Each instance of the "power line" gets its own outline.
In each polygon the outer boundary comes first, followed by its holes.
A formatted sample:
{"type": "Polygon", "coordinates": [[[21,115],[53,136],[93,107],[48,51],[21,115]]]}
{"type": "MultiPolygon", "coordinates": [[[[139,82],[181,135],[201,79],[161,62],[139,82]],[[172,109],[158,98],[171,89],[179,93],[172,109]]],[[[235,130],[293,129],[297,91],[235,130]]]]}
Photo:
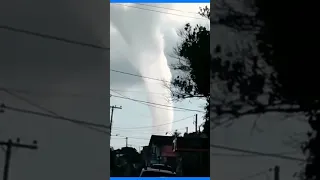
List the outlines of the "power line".
{"type": "MultiPolygon", "coordinates": [[[[105,98],[109,98],[111,97],[106,95],[104,96],[94,96],[84,93],[79,93],[61,92],[53,92],[35,91],[31,91],[22,89],[8,88],[0,87],[0,90],[6,89],[6,90],[17,93],[22,94],[41,96],[41,95],[46,96],[64,96],[75,97],[94,98],[100,98],[98,99],[105,98]]],[[[139,91],[123,89],[116,89],[110,88],[111,91],[120,92],[128,92],[146,94],[165,95],[165,93],[156,92],[146,91],[139,91]]]]}
{"type": "MultiPolygon", "coordinates": [[[[260,155],[252,154],[238,154],[222,153],[211,153],[211,156],[222,157],[236,157],[243,158],[252,157],[256,157],[260,155]]],[[[299,153],[296,151],[289,151],[291,152],[286,152],[278,153],[276,154],[282,155],[295,154],[299,153]]]]}
{"type": "Polygon", "coordinates": [[[17,139],[17,142],[11,142],[13,141],[9,139],[7,142],[0,141],[0,145],[2,146],[6,146],[5,160],[4,165],[3,180],[7,180],[9,179],[9,175],[10,163],[12,152],[12,148],[19,148],[30,149],[34,150],[39,148],[38,147],[36,141],[33,142],[33,144],[21,144],[19,139],[17,139]]]}
{"type": "MultiPolygon", "coordinates": [[[[179,111],[186,111],[184,110],[170,109],[162,107],[157,106],[155,105],[142,102],[137,102],[144,105],[145,105],[149,107],[161,109],[165,110],[169,110],[172,111],[170,110],[179,111]]],[[[125,96],[118,92],[111,90],[113,92],[119,95],[124,98],[130,98],[126,96],[125,96]]]]}
{"type": "Polygon", "coordinates": [[[127,128],[115,127],[113,128],[124,129],[140,129],[151,128],[155,127],[164,126],[170,124],[171,124],[182,121],[186,120],[192,117],[194,117],[194,115],[190,116],[177,120],[170,123],[166,123],[158,125],[152,126],[147,126],[137,127],[127,128]]]}
{"type": "Polygon", "coordinates": [[[183,10],[170,8],[159,6],[147,4],[138,3],[138,5],[140,5],[150,7],[162,9],[174,11],[185,13],[194,14],[198,15],[200,14],[196,12],[192,12],[184,11],[183,10]]]}
{"type": "Polygon", "coordinates": [[[79,120],[65,117],[61,116],[57,116],[40,112],[28,110],[14,107],[3,104],[2,105],[1,103],[0,108],[22,113],[36,115],[50,118],[62,120],[67,121],[74,123],[82,124],[91,126],[100,128],[104,128],[108,129],[111,127],[101,124],[93,123],[79,120]]]}
{"type": "Polygon", "coordinates": [[[10,26],[4,25],[0,25],[0,29],[2,29],[14,32],[21,33],[28,35],[35,36],[46,39],[54,40],[64,42],[66,43],[78,45],[82,46],[87,47],[104,50],[110,50],[110,48],[105,47],[92,44],[68,39],[66,38],[59,37],[47,34],[40,33],[27,30],[18,28],[15,28],[10,26]]]}
{"type": "Polygon", "coordinates": [[[219,145],[214,144],[210,144],[210,147],[218,149],[228,150],[229,151],[240,152],[250,154],[254,154],[259,156],[263,156],[276,158],[288,160],[295,161],[305,162],[306,160],[304,159],[293,157],[283,155],[279,154],[266,153],[255,151],[248,150],[236,148],[230,147],[219,145]]]}
{"type": "Polygon", "coordinates": [[[74,97],[79,98],[77,97],[90,98],[94,98],[92,97],[99,99],[107,98],[109,99],[110,97],[106,95],[105,97],[99,96],[95,97],[91,95],[83,94],[79,93],[61,92],[47,92],[24,90],[25,89],[8,88],[0,87],[0,90],[2,90],[6,89],[11,92],[15,92],[16,93],[29,95],[34,96],[61,96],[74,97]]]}
{"type": "Polygon", "coordinates": [[[127,137],[132,139],[145,140],[151,140],[147,138],[137,137],[125,136],[117,135],[119,136],[115,136],[113,137],[118,137],[122,139],[124,138],[128,138],[127,137]]]}
{"type": "Polygon", "coordinates": [[[164,93],[157,92],[145,91],[139,91],[129,90],[115,89],[110,88],[111,91],[122,92],[129,92],[136,93],[149,94],[164,95],[166,94],[164,93]]]}
{"type": "MultiPolygon", "coordinates": [[[[140,134],[146,134],[151,135],[153,132],[152,129],[144,129],[140,130],[130,129],[115,129],[113,130],[121,133],[127,132],[125,133],[132,133],[136,132],[140,134]],[[151,130],[152,132],[146,132],[147,130],[151,130]]],[[[166,133],[169,131],[156,131],[156,133],[166,133]]],[[[185,130],[185,126],[184,128],[179,128],[174,130],[185,130]]]]}
{"type": "Polygon", "coordinates": [[[123,74],[133,76],[142,78],[152,80],[158,81],[171,83],[171,82],[156,78],[149,77],[135,74],[122,71],[111,69],[110,70],[110,71],[123,74]]]}
{"type": "Polygon", "coordinates": [[[137,102],[141,102],[149,104],[151,104],[159,106],[166,107],[170,108],[183,110],[187,111],[191,111],[204,113],[204,111],[197,110],[185,108],[171,106],[162,104],[154,103],[146,101],[139,100],[127,97],[123,97],[115,95],[112,95],[111,93],[111,97],[117,97],[115,98],[125,99],[137,102]]]}
{"type": "MultiPolygon", "coordinates": [[[[16,94],[5,88],[0,88],[0,90],[1,90],[14,97],[29,104],[30,105],[39,109],[45,112],[47,112],[58,117],[63,117],[54,112],[46,108],[44,108],[44,107],[29,100],[28,99],[16,94]]],[[[87,125],[82,123],[77,123],[75,124],[81,125],[92,130],[96,131],[101,133],[110,134],[109,132],[93,127],[87,125]]]]}
{"type": "Polygon", "coordinates": [[[194,17],[188,16],[177,14],[166,12],[155,10],[144,8],[139,7],[135,6],[131,6],[122,4],[111,4],[114,5],[122,6],[126,7],[138,9],[152,12],[160,13],[170,15],[182,17],[194,19],[204,20],[209,21],[209,19],[201,18],[194,17]]]}

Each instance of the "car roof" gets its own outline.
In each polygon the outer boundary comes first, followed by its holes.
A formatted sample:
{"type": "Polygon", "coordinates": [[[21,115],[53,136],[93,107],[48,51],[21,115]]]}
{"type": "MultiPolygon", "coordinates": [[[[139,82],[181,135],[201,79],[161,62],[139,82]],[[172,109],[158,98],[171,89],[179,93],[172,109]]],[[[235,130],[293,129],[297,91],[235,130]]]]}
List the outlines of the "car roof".
{"type": "Polygon", "coordinates": [[[157,169],[152,168],[148,167],[147,169],[143,169],[142,172],[148,171],[151,172],[160,172],[170,174],[174,174],[176,173],[167,170],[157,169]]]}

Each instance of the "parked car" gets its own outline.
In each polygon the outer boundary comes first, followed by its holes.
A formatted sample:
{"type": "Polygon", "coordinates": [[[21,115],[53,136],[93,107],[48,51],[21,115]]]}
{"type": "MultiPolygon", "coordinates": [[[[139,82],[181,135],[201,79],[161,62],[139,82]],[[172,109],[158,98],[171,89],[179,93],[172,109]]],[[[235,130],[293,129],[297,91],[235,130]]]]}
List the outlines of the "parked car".
{"type": "Polygon", "coordinates": [[[175,172],[175,170],[170,166],[163,164],[153,164],[149,167],[155,169],[165,170],[173,172],[175,172]]]}
{"type": "Polygon", "coordinates": [[[154,169],[149,167],[150,168],[142,169],[142,170],[140,174],[140,177],[175,177],[176,175],[175,173],[171,171],[158,169],[154,169]]]}

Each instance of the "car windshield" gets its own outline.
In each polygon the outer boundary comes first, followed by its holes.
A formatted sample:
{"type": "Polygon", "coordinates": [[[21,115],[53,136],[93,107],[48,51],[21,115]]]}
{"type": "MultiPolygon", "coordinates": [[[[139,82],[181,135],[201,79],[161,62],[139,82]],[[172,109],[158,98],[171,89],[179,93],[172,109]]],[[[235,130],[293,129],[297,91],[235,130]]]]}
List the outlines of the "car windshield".
{"type": "Polygon", "coordinates": [[[142,172],[142,173],[140,177],[173,177],[177,176],[175,174],[167,173],[159,171],[160,172],[154,171],[146,171],[142,172]]]}

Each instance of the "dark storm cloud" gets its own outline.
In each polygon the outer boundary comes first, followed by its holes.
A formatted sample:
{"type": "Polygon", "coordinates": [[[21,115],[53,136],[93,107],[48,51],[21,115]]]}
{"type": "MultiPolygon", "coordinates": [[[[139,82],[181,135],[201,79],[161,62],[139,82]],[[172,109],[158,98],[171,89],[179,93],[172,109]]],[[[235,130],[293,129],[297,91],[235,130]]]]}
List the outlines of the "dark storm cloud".
{"type": "MultiPolygon", "coordinates": [[[[109,95],[108,69],[109,65],[109,52],[25,35],[0,29],[0,87],[14,88],[43,93],[41,96],[36,94],[32,96],[23,94],[32,101],[54,111],[63,116],[96,123],[108,124],[109,116],[109,100],[104,97],[109,95]],[[102,98],[84,98],[71,96],[77,93],[87,94],[87,97],[97,96],[102,98]],[[54,92],[63,92],[71,95],[62,97],[54,92]],[[44,96],[49,91],[53,93],[44,96]]],[[[1,114],[0,131],[0,140],[6,140],[12,138],[20,137],[24,143],[29,143],[35,139],[39,141],[39,150],[33,152],[28,150],[18,149],[13,153],[12,164],[10,172],[10,179],[31,179],[38,180],[75,179],[79,180],[96,179],[106,179],[109,175],[109,138],[105,134],[97,133],[77,125],[41,117],[8,111],[1,114]]],[[[109,47],[109,19],[108,15],[109,3],[105,1],[68,0],[48,1],[35,0],[29,1],[12,1],[1,2],[0,11],[0,24],[42,33],[54,35],[70,39],[109,47]]],[[[39,110],[0,91],[0,101],[12,106],[39,111],[39,110]]],[[[2,166],[3,156],[0,156],[0,166],[2,166]]]]}

